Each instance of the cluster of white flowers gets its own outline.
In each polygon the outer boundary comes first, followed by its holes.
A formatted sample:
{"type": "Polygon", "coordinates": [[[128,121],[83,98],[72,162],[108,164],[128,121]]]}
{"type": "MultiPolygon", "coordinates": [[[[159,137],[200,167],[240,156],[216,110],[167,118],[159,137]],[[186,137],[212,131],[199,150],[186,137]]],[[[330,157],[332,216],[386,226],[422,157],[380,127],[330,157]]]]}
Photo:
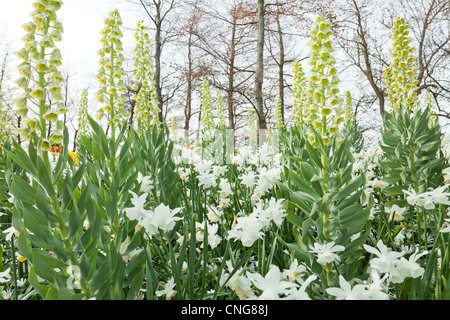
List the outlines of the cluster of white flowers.
{"type": "Polygon", "coordinates": [[[227,284],[238,296],[242,300],[277,300],[281,299],[286,300],[311,300],[306,290],[317,277],[316,275],[308,275],[307,269],[303,265],[299,265],[296,258],[291,264],[289,269],[281,271],[276,265],[271,265],[269,271],[263,276],[256,272],[251,272],[247,269],[239,268],[231,278],[229,276],[233,269],[232,265],[230,261],[226,262],[229,272],[223,273],[219,282],[222,286],[228,278],[227,284]],[[308,276],[305,280],[302,278],[308,276]]]}
{"type": "Polygon", "coordinates": [[[153,210],[148,210],[144,208],[145,206],[148,193],[144,193],[139,196],[131,190],[130,192],[133,196],[131,200],[133,207],[125,209],[125,213],[128,219],[138,221],[138,227],[145,229],[149,236],[151,236],[157,233],[159,229],[163,231],[170,231],[174,228],[176,221],[180,220],[183,218],[175,215],[181,211],[181,208],[171,209],[162,203],[153,210]]]}
{"type": "Polygon", "coordinates": [[[424,255],[425,255],[429,252],[425,251],[419,254],[417,251],[415,253],[411,254],[408,260],[404,258],[405,252],[396,252],[389,248],[380,240],[375,248],[368,245],[364,244],[364,248],[367,252],[377,256],[370,259],[369,263],[372,270],[376,270],[381,274],[387,274],[387,281],[394,283],[402,283],[407,277],[417,278],[423,275],[424,269],[416,261],[424,255]]]}
{"type": "Polygon", "coordinates": [[[385,282],[386,276],[381,279],[377,272],[372,272],[368,280],[364,283],[358,283],[353,286],[348,282],[345,279],[341,274],[339,277],[339,283],[340,287],[335,287],[327,288],[326,291],[329,295],[334,296],[338,300],[389,300],[389,294],[385,292],[385,282]]]}
{"type": "Polygon", "coordinates": [[[285,210],[283,207],[282,203],[285,199],[278,199],[272,198],[269,200],[260,200],[254,208],[253,212],[246,216],[241,216],[236,218],[231,230],[228,231],[228,239],[240,240],[244,246],[248,247],[252,246],[255,241],[262,238],[264,234],[263,230],[271,225],[272,221],[277,226],[281,225],[286,215],[285,210]]]}
{"type": "Polygon", "coordinates": [[[449,183],[445,185],[437,188],[423,193],[417,194],[411,187],[408,191],[404,190],[408,204],[415,206],[420,206],[428,210],[432,210],[436,208],[436,205],[442,204],[446,205],[450,205],[449,197],[450,193],[445,191],[450,185],[449,183]]]}
{"type": "Polygon", "coordinates": [[[322,265],[325,265],[329,263],[336,262],[340,262],[340,258],[338,254],[336,252],[344,251],[345,249],[346,248],[340,245],[335,245],[335,241],[332,241],[328,243],[321,244],[317,242],[312,246],[310,246],[310,252],[311,252],[317,255],[317,262],[322,265]]]}
{"type": "MultiPolygon", "coordinates": [[[[209,246],[213,249],[217,247],[221,241],[222,239],[218,234],[217,236],[218,226],[220,226],[216,223],[209,224],[207,221],[203,221],[205,222],[203,223],[196,222],[196,229],[197,231],[196,236],[196,240],[199,242],[203,242],[205,237],[205,233],[206,231],[207,242],[209,246]]],[[[201,248],[203,248],[203,244],[202,243],[201,248]]]]}

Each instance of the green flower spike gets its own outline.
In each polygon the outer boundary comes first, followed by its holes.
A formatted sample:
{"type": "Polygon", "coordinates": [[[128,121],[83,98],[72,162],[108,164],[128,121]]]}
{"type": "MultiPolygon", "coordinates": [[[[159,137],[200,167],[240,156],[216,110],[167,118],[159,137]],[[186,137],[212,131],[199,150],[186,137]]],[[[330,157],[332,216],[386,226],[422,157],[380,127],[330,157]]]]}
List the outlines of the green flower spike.
{"type": "Polygon", "coordinates": [[[67,107],[61,108],[62,99],[60,84],[63,80],[57,68],[62,64],[62,57],[60,51],[55,47],[55,43],[61,40],[63,29],[62,24],[58,21],[56,12],[61,8],[62,1],[52,0],[39,0],[32,4],[34,11],[30,14],[33,20],[21,26],[27,34],[23,37],[24,47],[15,53],[23,62],[18,65],[17,70],[21,77],[16,81],[17,85],[26,92],[16,100],[17,113],[23,118],[22,124],[29,127],[18,130],[26,140],[30,139],[32,133],[36,133],[39,139],[47,139],[43,145],[56,143],[51,131],[55,129],[52,123],[58,122],[58,118],[68,112],[67,107]],[[38,118],[31,120],[27,118],[30,114],[38,118]]]}
{"type": "MultiPolygon", "coordinates": [[[[325,145],[331,144],[331,137],[339,133],[336,129],[344,119],[344,110],[338,106],[342,103],[342,98],[338,95],[339,91],[338,87],[340,80],[336,75],[337,71],[335,67],[336,61],[332,55],[334,51],[330,38],[333,33],[331,29],[331,23],[322,17],[318,17],[315,26],[311,32],[311,38],[308,44],[311,49],[311,57],[309,61],[311,68],[308,87],[306,91],[308,96],[307,103],[308,106],[304,115],[305,122],[313,125],[314,129],[321,138],[325,145]]],[[[312,143],[316,141],[315,134],[310,128],[308,135],[308,140],[312,143]]]]}
{"type": "Polygon", "coordinates": [[[226,127],[225,118],[225,112],[224,101],[222,96],[219,90],[217,90],[217,125],[219,129],[223,129],[226,127]]]}
{"type": "Polygon", "coordinates": [[[133,98],[136,102],[134,110],[138,126],[144,131],[160,124],[158,114],[159,112],[156,94],[155,83],[153,79],[153,62],[150,55],[150,47],[151,43],[149,39],[148,28],[143,25],[143,21],[137,23],[137,26],[134,33],[136,44],[134,51],[134,66],[133,77],[136,82],[132,88],[136,93],[133,98]]]}
{"type": "Polygon", "coordinates": [[[201,116],[202,128],[204,131],[208,131],[213,128],[213,119],[211,101],[209,82],[205,77],[202,84],[202,89],[201,110],[201,116]]]}
{"type": "Polygon", "coordinates": [[[84,136],[88,135],[90,132],[90,128],[89,123],[87,118],[88,110],[88,90],[84,89],[82,92],[79,104],[78,111],[78,134],[84,136]]]}
{"type": "Polygon", "coordinates": [[[294,123],[297,125],[303,125],[305,121],[304,119],[308,103],[307,85],[304,71],[299,61],[295,61],[293,64],[293,94],[292,94],[294,110],[294,123]]]}
{"type": "Polygon", "coordinates": [[[103,112],[97,112],[108,117],[109,124],[111,127],[111,134],[115,136],[115,128],[117,123],[127,114],[123,108],[126,97],[124,93],[126,88],[122,79],[126,74],[122,66],[124,60],[122,42],[121,43],[122,33],[119,28],[122,24],[121,17],[117,9],[110,12],[104,22],[104,27],[101,32],[102,37],[100,41],[102,45],[101,50],[97,53],[100,57],[99,65],[100,65],[96,78],[101,86],[97,93],[97,101],[104,103],[103,112]]]}
{"type": "Polygon", "coordinates": [[[399,114],[402,108],[408,109],[414,112],[419,103],[417,99],[417,87],[418,83],[416,76],[417,67],[413,65],[415,59],[412,55],[414,48],[410,46],[411,40],[408,36],[409,34],[409,25],[405,24],[404,18],[395,17],[392,29],[392,50],[391,55],[393,59],[390,66],[384,72],[388,97],[388,102],[391,108],[390,112],[399,114]]]}
{"type": "Polygon", "coordinates": [[[178,118],[174,117],[172,119],[171,133],[171,137],[173,141],[177,141],[178,139],[178,130],[177,119],[178,118]]]}
{"type": "Polygon", "coordinates": [[[275,128],[279,130],[281,130],[285,128],[282,116],[281,101],[280,97],[279,99],[278,97],[275,111],[275,128]]]}

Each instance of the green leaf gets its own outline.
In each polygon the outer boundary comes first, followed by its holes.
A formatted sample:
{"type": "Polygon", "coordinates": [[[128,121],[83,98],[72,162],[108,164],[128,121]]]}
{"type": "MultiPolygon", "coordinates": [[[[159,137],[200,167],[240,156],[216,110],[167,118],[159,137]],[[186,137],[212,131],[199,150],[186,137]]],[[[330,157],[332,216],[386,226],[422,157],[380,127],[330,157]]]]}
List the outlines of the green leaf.
{"type": "Polygon", "coordinates": [[[37,173],[35,168],[30,158],[18,143],[14,140],[13,139],[14,149],[14,153],[8,150],[6,150],[7,153],[10,158],[21,167],[30,174],[34,176],[36,176],[37,173]]]}
{"type": "Polygon", "coordinates": [[[37,159],[37,167],[38,173],[37,178],[40,183],[46,191],[47,193],[50,197],[55,196],[55,189],[49,175],[49,168],[46,167],[43,161],[39,156],[37,159]]]}
{"type": "Polygon", "coordinates": [[[331,201],[335,202],[340,200],[346,197],[361,187],[364,186],[365,180],[365,179],[364,175],[360,175],[354,179],[349,183],[339,192],[333,197],[331,201]]]}
{"type": "Polygon", "coordinates": [[[76,204],[74,204],[70,212],[68,220],[69,232],[68,237],[71,238],[77,233],[79,228],[81,224],[81,217],[80,213],[76,204]]]}
{"type": "Polygon", "coordinates": [[[12,176],[13,182],[11,186],[11,190],[16,199],[20,199],[20,201],[24,203],[33,204],[35,203],[35,199],[36,191],[29,183],[22,178],[14,174],[12,176]]]}
{"type": "Polygon", "coordinates": [[[21,255],[25,257],[27,260],[32,261],[32,257],[31,244],[27,237],[27,233],[25,229],[23,227],[20,231],[17,242],[17,246],[19,251],[21,255]]]}

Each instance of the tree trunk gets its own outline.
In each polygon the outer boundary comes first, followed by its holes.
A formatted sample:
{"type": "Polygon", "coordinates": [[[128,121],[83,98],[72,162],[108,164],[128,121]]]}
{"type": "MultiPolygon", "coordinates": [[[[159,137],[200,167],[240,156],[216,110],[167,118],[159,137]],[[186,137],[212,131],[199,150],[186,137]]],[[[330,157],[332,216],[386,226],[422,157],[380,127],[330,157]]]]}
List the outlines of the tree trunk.
{"type": "Polygon", "coordinates": [[[264,112],[263,97],[262,93],[263,85],[264,51],[264,25],[265,9],[265,5],[264,0],[258,0],[258,29],[257,52],[257,63],[255,79],[255,90],[256,106],[258,117],[258,129],[267,129],[266,121],[264,112]]]}
{"type": "Polygon", "coordinates": [[[162,43],[161,34],[162,30],[161,25],[162,27],[161,14],[161,7],[160,3],[156,7],[156,11],[155,24],[156,28],[155,35],[155,72],[154,76],[156,93],[158,102],[159,114],[158,114],[160,123],[163,123],[163,103],[162,99],[161,76],[161,59],[162,43]]]}
{"type": "Polygon", "coordinates": [[[192,66],[192,58],[191,54],[192,38],[192,34],[189,34],[188,47],[188,64],[187,85],[187,94],[185,110],[185,123],[184,127],[185,131],[185,138],[189,138],[190,121],[192,109],[192,71],[193,73],[192,66]]]}
{"type": "Polygon", "coordinates": [[[236,42],[236,21],[234,17],[233,22],[231,39],[230,52],[229,70],[228,79],[227,102],[229,122],[230,129],[233,130],[235,129],[234,112],[234,101],[233,97],[234,89],[234,77],[235,73],[234,69],[235,65],[236,47],[235,40],[236,42]]]}
{"type": "Polygon", "coordinates": [[[285,122],[285,118],[284,113],[285,115],[284,100],[285,102],[284,91],[285,86],[284,83],[284,74],[285,54],[283,36],[280,21],[280,14],[278,9],[277,11],[276,18],[279,40],[280,53],[279,54],[279,68],[278,72],[279,92],[279,96],[281,107],[281,114],[283,125],[285,122]]]}

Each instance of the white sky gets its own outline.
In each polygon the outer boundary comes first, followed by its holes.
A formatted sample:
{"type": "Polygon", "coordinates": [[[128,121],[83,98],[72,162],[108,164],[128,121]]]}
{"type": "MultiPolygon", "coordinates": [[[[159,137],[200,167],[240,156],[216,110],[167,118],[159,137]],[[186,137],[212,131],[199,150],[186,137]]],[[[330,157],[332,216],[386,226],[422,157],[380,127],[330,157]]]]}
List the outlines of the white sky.
{"type": "MultiPolygon", "coordinates": [[[[56,46],[60,49],[63,56],[63,67],[75,74],[85,79],[94,74],[97,70],[98,57],[97,52],[100,48],[100,32],[103,27],[103,21],[110,10],[119,9],[125,27],[133,28],[138,21],[136,14],[131,14],[129,8],[132,9],[133,5],[127,4],[123,1],[113,0],[63,0],[63,6],[57,12],[58,20],[63,24],[64,30],[61,42],[57,42],[56,46]]],[[[25,34],[21,26],[31,20],[30,14],[33,10],[32,3],[36,0],[0,0],[0,36],[5,34],[7,42],[9,40],[13,51],[21,50],[23,43],[21,39],[25,34]]],[[[124,42],[128,38],[133,38],[124,36],[124,42]]],[[[123,47],[127,49],[126,42],[123,47]]],[[[125,34],[126,30],[122,30],[125,34]]]]}

